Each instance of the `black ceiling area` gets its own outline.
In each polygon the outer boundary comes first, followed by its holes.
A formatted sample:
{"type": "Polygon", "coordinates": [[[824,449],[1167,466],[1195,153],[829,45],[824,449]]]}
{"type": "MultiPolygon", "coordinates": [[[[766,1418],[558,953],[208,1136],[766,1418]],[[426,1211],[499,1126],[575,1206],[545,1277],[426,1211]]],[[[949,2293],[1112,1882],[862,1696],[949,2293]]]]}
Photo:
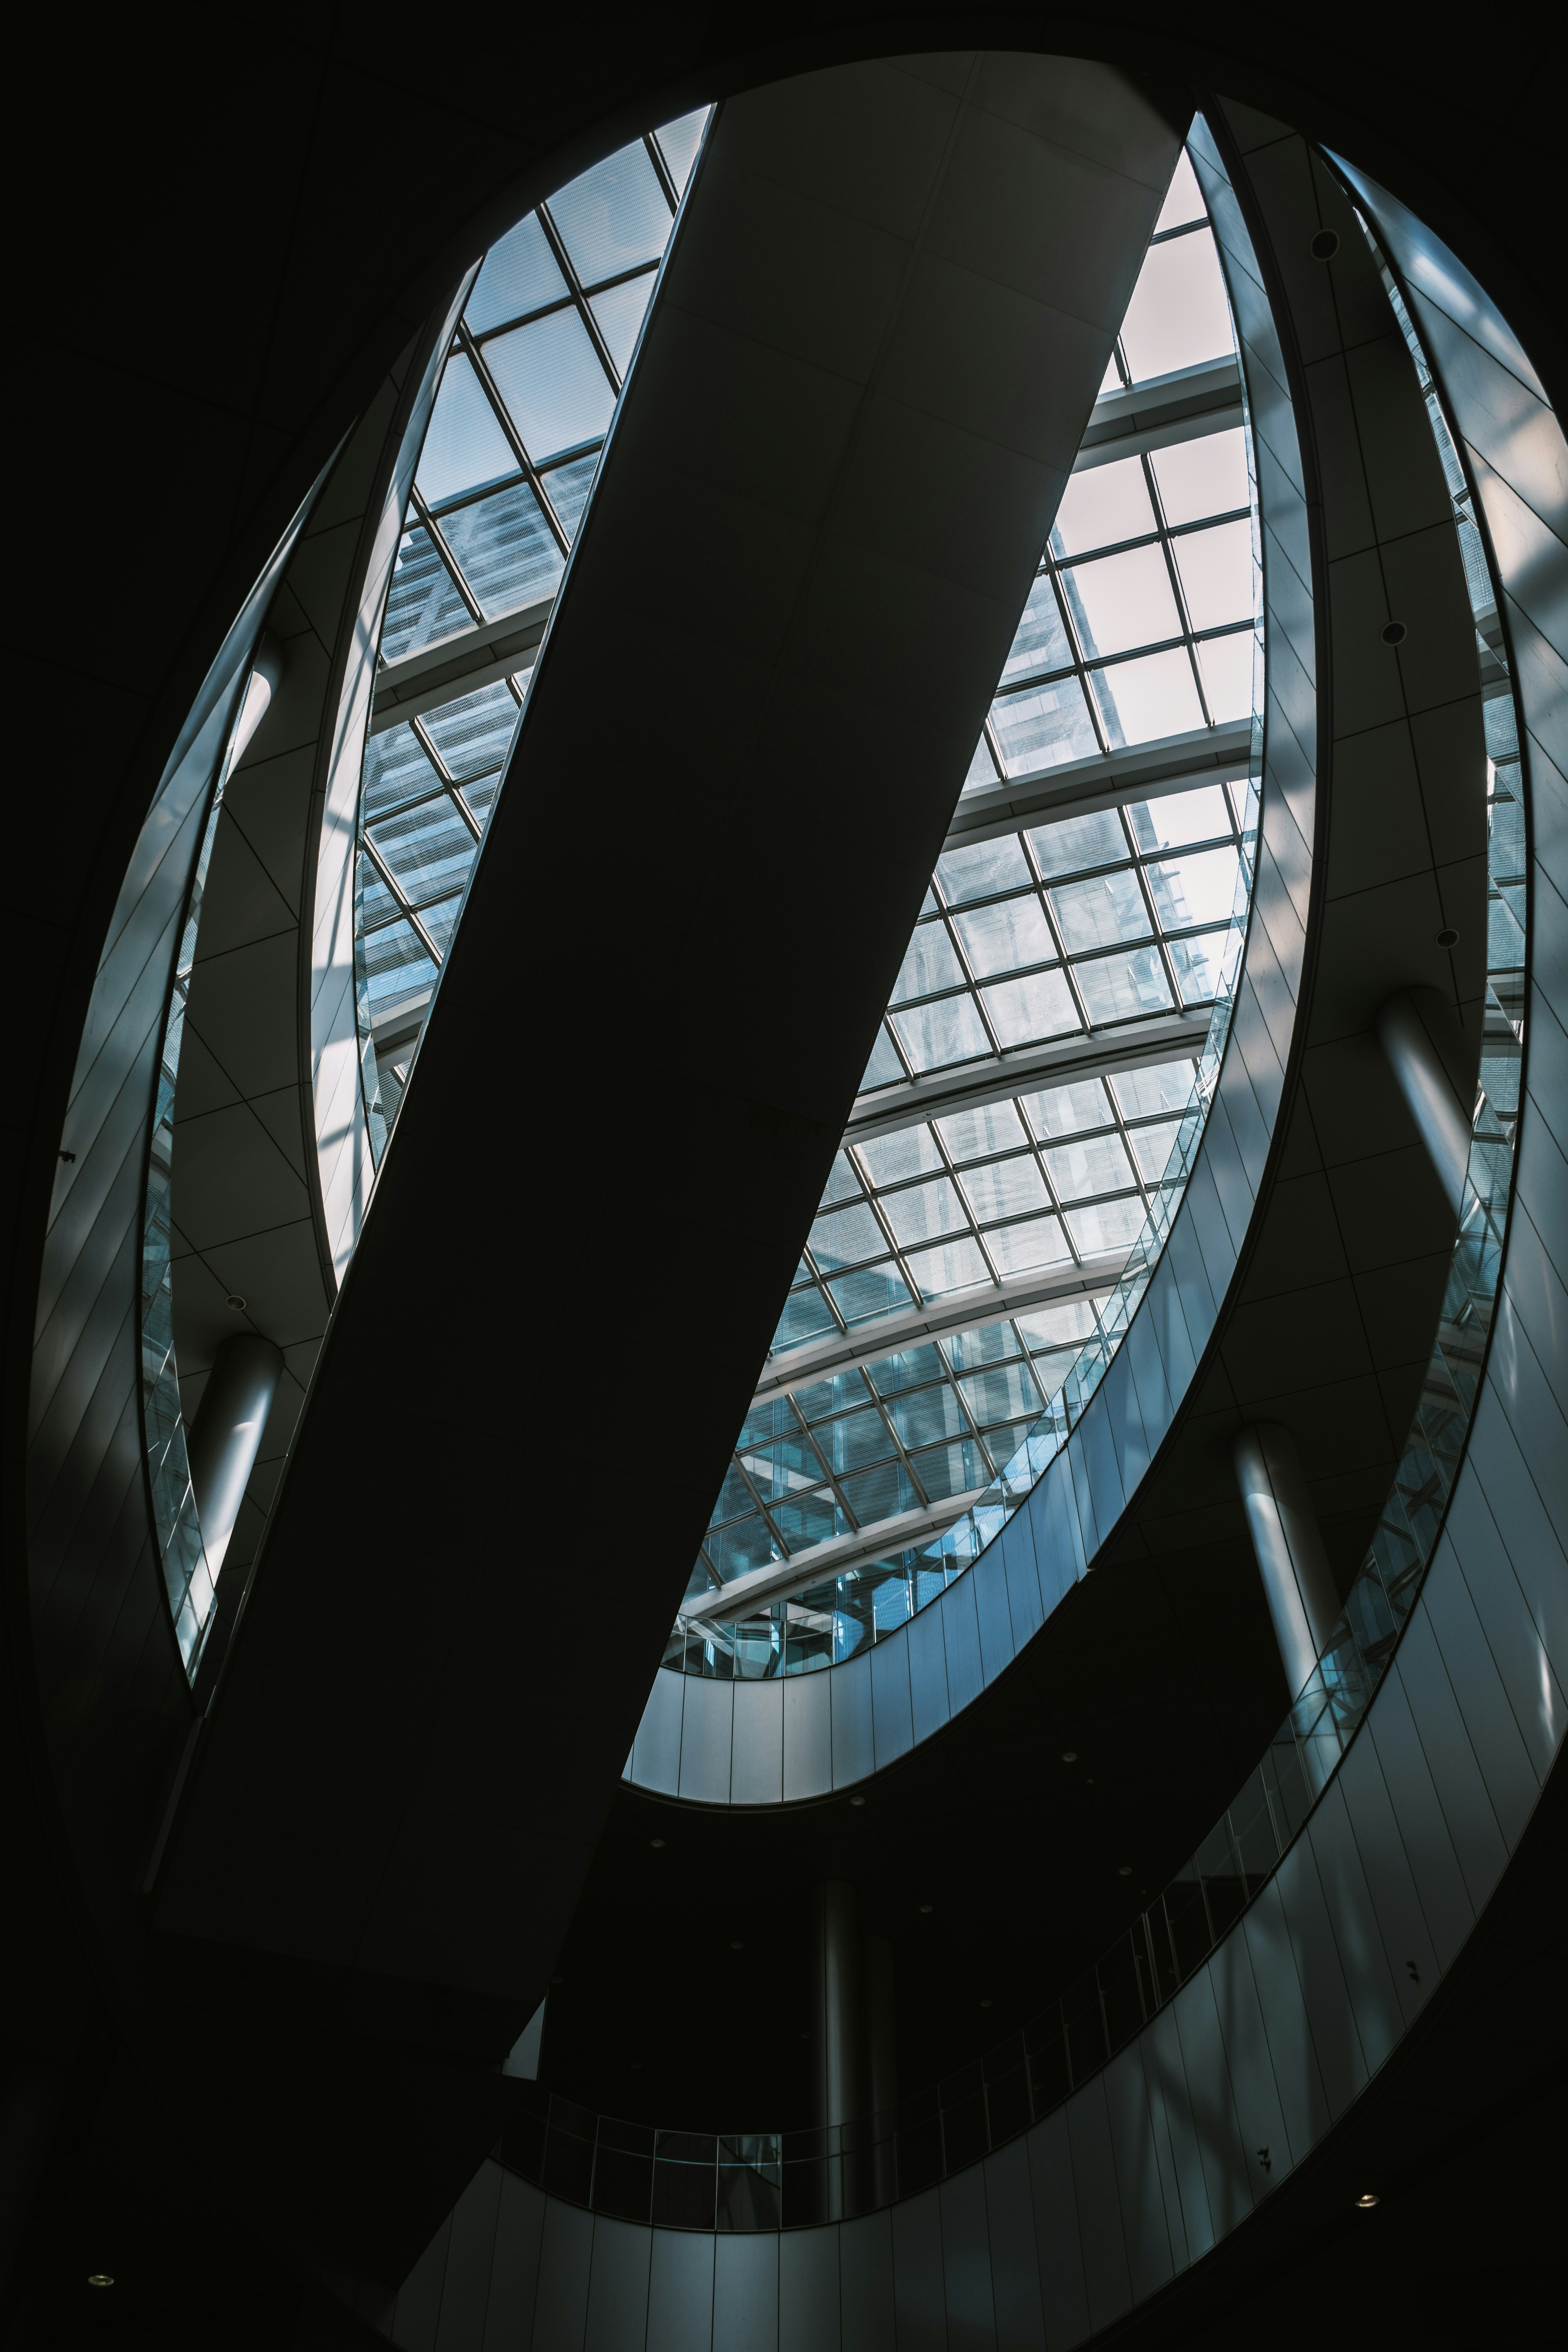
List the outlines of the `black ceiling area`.
{"type": "MultiPolygon", "coordinates": [[[[1553,2340],[1568,2068],[1568,303],[1561,77],[1528,19],[1510,26],[1370,18],[1345,1],[1047,11],[783,0],[556,12],[177,9],[86,28],[57,16],[16,42],[36,132],[14,246],[23,341],[24,1027],[6,1160],[0,1787],[0,2340],[98,2347],[1064,2352],[1078,2345],[1529,2346],[1553,2340]],[[993,1240],[896,1017],[921,940],[958,940],[948,866],[1023,843],[1064,997],[1070,968],[1044,853],[1007,827],[1106,817],[1172,1016],[973,1081],[981,1109],[1088,1076],[1128,1153],[1154,1242],[1089,1244],[1051,1192],[1072,1276],[990,1276],[1010,1329],[1071,1297],[1092,1330],[1025,1482],[978,1414],[945,1509],[822,1254],[826,1213],[862,1187],[907,1274],[906,1239],[866,1171],[896,1038],[946,1193],[993,1240]],[[1243,624],[1206,624],[1182,530],[1251,534],[1252,750],[1145,728],[1170,773],[1138,762],[1103,687],[1167,640],[1099,645],[1057,527],[1073,496],[1131,471],[1153,522],[1070,548],[1087,574],[1152,562],[1217,742],[1247,741],[1212,681],[1243,624]],[[864,1594],[909,1543],[908,1614],[784,1662],[788,1637],[833,1624],[743,1435],[796,1413],[804,1459],[830,1464],[845,1591],[864,1594]],[[1205,1000],[1157,916],[1151,810],[1224,806],[1246,887],[1205,1000]],[[1235,358],[1130,367],[1121,327],[1160,242],[1202,227],[1235,358]],[[1056,751],[1008,806],[998,684],[1043,592],[1094,760],[1056,751]],[[447,919],[372,839],[369,777],[423,744],[464,860],[447,919]],[[516,424],[500,346],[572,324],[605,406],[593,443],[516,424]],[[796,1399],[869,1397],[900,1444],[886,1563],[796,1399]],[[557,193],[630,153],[658,215],[632,267],[589,271],[557,193]],[[1177,1179],[1143,1171],[1117,1075],[1198,1054],[1177,1179]],[[483,608],[473,515],[543,516],[549,600],[483,608]],[[770,1583],[745,1626],[715,1621],[715,1497],[744,1486],[770,1583]],[[433,977],[408,1044],[374,1020],[373,898],[433,977]],[[429,562],[458,619],[395,664],[381,643],[396,568],[429,562]],[[1170,454],[1231,433],[1250,488],[1167,517],[1170,454]],[[785,1326],[809,1275],[838,1335],[791,1381],[785,1326]],[[552,298],[475,292],[530,226],[552,298]],[[503,714],[492,776],[446,719],[503,714]]],[[[966,1400],[981,1363],[918,1293],[888,1349],[921,1348],[966,1400]]]]}

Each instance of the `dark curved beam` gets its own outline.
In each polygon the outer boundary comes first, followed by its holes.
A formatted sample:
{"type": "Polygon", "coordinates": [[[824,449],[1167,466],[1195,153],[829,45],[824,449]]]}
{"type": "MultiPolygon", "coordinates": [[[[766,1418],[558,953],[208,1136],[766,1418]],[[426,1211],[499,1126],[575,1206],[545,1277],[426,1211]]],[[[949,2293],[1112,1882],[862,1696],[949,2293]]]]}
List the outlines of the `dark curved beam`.
{"type": "Polygon", "coordinates": [[[571,568],[391,1150],[332,1324],[172,1843],[157,1912],[163,1931],[537,2004],[828,1168],[1173,165],[1178,134],[1131,86],[1096,68],[963,58],[823,75],[732,102],[711,133],[571,568]],[[646,1465],[521,1368],[563,1345],[586,1402],[598,1335],[627,1311],[618,1235],[647,1234],[666,1320],[686,1325],[682,1451],[649,1515],[646,1465]],[[497,1090],[496,1020],[516,985],[519,926],[527,935],[538,1066],[526,1110],[497,1090]],[[562,1565],[586,1543],[598,1560],[587,1651],[562,1565]],[[397,1460],[396,1509],[378,1514],[344,1465],[397,1460]],[[613,1100],[581,1048],[595,1034],[623,1039],[613,1100]],[[799,950],[787,1003],[768,987],[773,942],[799,950]],[[554,1502],[518,1525],[515,1498],[547,1472],[554,1502]],[[535,1154],[540,1104],[559,1143],[535,1154]]]}

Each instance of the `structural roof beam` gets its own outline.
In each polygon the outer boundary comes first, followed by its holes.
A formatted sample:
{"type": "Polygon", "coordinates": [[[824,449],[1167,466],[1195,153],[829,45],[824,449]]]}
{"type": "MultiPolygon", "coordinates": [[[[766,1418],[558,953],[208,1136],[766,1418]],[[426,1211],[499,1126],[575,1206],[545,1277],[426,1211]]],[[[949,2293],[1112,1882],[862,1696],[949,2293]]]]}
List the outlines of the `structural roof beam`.
{"type": "Polygon", "coordinates": [[[1206,1008],[1191,1012],[1173,1012],[1110,1031],[1078,1035],[1010,1052],[986,1061],[942,1071],[883,1087],[858,1098],[844,1133],[845,1142],[858,1142],[893,1132],[914,1122],[1009,1098],[1017,1094],[1156,1065],[1202,1052],[1212,1016],[1206,1008]]]}
{"type": "Polygon", "coordinates": [[[754,1404],[801,1388],[829,1374],[873,1362],[894,1352],[1017,1314],[1077,1297],[1103,1297],[1116,1286],[1126,1261],[1126,1252],[1100,1255],[919,1306],[797,1347],[772,1360],[755,1392],[754,1404]]]}
{"type": "Polygon", "coordinates": [[[1250,719],[1198,730],[1028,772],[964,794],[958,804],[943,846],[948,849],[971,845],[1066,815],[1086,814],[1131,801],[1155,799],[1247,772],[1251,740],[1250,719]]]}
{"type": "Polygon", "coordinates": [[[679,1614],[689,1623],[740,1619],[811,1585],[874,1559],[894,1557],[912,1546],[931,1540],[983,1499],[988,1489],[979,1488],[872,1524],[737,1577],[695,1600],[683,1602],[679,1614]]]}

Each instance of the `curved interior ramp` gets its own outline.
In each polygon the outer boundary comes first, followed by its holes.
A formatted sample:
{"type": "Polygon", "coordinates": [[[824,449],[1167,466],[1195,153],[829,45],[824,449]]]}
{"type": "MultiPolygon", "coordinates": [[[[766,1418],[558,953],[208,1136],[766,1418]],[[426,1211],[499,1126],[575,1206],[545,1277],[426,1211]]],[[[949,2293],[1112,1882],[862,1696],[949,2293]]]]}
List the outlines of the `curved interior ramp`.
{"type": "Polygon", "coordinates": [[[710,138],[579,541],[411,1087],[332,1325],[169,1849],[156,1916],[162,1931],[500,1999],[498,2052],[541,1995],[850,1105],[1176,157],[1179,131],[1107,68],[1011,55],[859,67],[807,77],[728,104],[710,138]],[[594,1405],[606,1349],[668,1350],[682,1368],[679,1458],[605,1429],[594,1405]],[[598,1667],[590,1681],[559,1664],[579,1611],[594,1612],[598,1667]],[[533,947],[531,1002],[512,1001],[519,927],[533,947]]]}

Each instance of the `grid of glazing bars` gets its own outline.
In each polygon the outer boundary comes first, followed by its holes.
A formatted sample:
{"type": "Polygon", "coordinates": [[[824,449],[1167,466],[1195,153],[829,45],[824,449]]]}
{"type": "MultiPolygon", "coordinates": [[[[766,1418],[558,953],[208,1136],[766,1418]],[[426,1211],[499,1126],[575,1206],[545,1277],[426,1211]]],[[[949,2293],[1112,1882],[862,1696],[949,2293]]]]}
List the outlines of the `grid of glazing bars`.
{"type": "MultiPolygon", "coordinates": [[[[779,1352],[973,1288],[976,1327],[766,1400],[745,1421],[689,1592],[693,1597],[752,1569],[902,1512],[979,1491],[1002,1468],[1097,1325],[1089,1297],[1001,1321],[989,1320],[999,1285],[1035,1271],[1084,1275],[1121,1261],[1142,1228],[1190,1096],[1194,1063],[1184,1056],[1153,1067],[1040,1088],[849,1145],[838,1153],[774,1342],[779,1352]]],[[[1072,933],[1079,894],[1087,894],[1095,921],[1151,940],[1130,953],[1160,975],[1160,1009],[1212,1003],[1230,929],[1195,935],[1181,919],[1192,911],[1160,853],[1178,848],[1226,916],[1247,884],[1242,837],[1256,822],[1255,797],[1246,779],[1058,823],[944,856],[903,971],[917,977],[947,958],[978,961],[973,941],[1036,927],[1050,941],[1072,933]],[[987,885],[1023,878],[1025,887],[1003,898],[987,885]],[[1216,951],[1200,964],[1193,950],[1207,939],[1216,951]]],[[[970,968],[965,1003],[985,995],[970,968]]],[[[903,977],[888,1021],[897,1023],[903,977]]]]}
{"type": "MultiPolygon", "coordinates": [[[[1230,539],[1246,539],[1250,530],[1244,460],[1237,450],[1229,505],[1194,504],[1189,444],[1121,459],[1073,477],[964,788],[972,792],[1019,772],[1250,714],[1249,614],[1235,610],[1215,557],[1230,539]]],[[[1232,346],[1212,234],[1194,176],[1184,153],[1101,391],[1110,393],[1226,352],[1232,346]]]]}
{"type": "MultiPolygon", "coordinates": [[[[421,457],[384,615],[380,661],[398,662],[510,613],[550,603],[559,584],[708,113],[703,109],[618,152],[532,212],[486,255],[453,340],[421,457]]],[[[365,1088],[376,1150],[396,1114],[418,1034],[448,945],[528,682],[522,671],[369,739],[362,795],[355,932],[362,1038],[380,1033],[365,1088]]]]}
{"type": "MultiPolygon", "coordinates": [[[[910,1125],[839,1151],[774,1340],[772,1371],[791,1350],[972,1288],[973,1326],[760,1402],[743,1424],[688,1592],[692,1600],[743,1573],[916,1508],[963,1504],[996,1475],[1097,1328],[1093,1276],[1121,1261],[1142,1229],[1190,1095],[1194,1062],[1178,1055],[1158,1068],[1019,1093],[1002,1102],[910,1125]],[[1082,1295],[1025,1315],[995,1318],[997,1285],[1056,1268],[1083,1276],[1082,1295]]],[[[863,1080],[863,1098],[929,1073],[991,1061],[1038,1042],[1162,1020],[1211,1006],[1223,983],[1231,916],[1251,883],[1242,846],[1256,821],[1256,797],[1245,778],[1072,817],[943,854],[863,1080]]],[[[1252,713],[1258,581],[1245,434],[1237,427],[1086,469],[1070,485],[964,790],[1017,772],[1252,713]],[[1136,642],[1113,663],[1100,656],[1107,606],[1121,609],[1136,642]],[[1103,679],[1156,664],[1123,712],[1103,679]],[[1108,595],[1074,581],[1102,564],[1108,595]],[[1130,555],[1142,563],[1142,582],[1110,569],[1130,555]],[[1178,621],[1173,636],[1147,626],[1163,609],[1178,621]]],[[[1202,194],[1184,156],[1134,293],[1105,389],[1215,361],[1235,346],[1202,194]]],[[[908,1576],[889,1560],[848,1570],[850,1584],[889,1584],[889,1624],[911,1607],[908,1576]]],[[[808,1587],[783,1615],[814,1620],[837,1596],[808,1587]]],[[[820,1649],[802,1622],[789,1647],[820,1649]]],[[[776,1671],[759,1658],[735,1671],[776,1671]]]]}
{"type": "MultiPolygon", "coordinates": [[[[994,1292],[976,1300],[976,1326],[816,1380],[759,1403],[746,1418],[715,1511],[691,1592],[900,1513],[979,1492],[1005,1466],[1098,1326],[1094,1299],[1087,1294],[995,1320],[994,1292]]],[[[906,1298],[923,1261],[894,1238],[941,1220],[949,1236],[937,1246],[962,1265],[996,1263],[1003,1229],[981,1222],[995,1206],[1052,1202],[1028,1221],[1046,1237],[1068,1233],[1068,1219],[1091,1241],[1091,1220],[1110,1220],[1105,1250],[1122,1255],[1142,1226],[1190,1096],[1194,1063],[1184,1058],[1104,1080],[1098,1077],[946,1117],[841,1151],[806,1253],[812,1296],[854,1300],[858,1283],[906,1298]],[[835,1255],[882,1251],[885,1264],[833,1279],[835,1255]],[[1127,1187],[1076,1208],[1054,1205],[1107,1184],[1127,1187]]]]}

